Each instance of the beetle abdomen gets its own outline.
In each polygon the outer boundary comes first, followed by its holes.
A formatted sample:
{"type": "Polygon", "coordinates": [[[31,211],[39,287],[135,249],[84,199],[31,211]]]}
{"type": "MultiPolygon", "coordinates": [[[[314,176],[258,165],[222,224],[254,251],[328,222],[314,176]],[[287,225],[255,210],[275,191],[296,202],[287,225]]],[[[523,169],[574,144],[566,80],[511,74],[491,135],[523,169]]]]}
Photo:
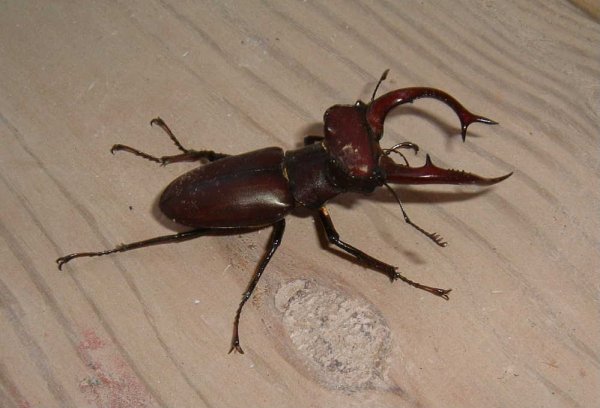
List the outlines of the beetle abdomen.
{"type": "Polygon", "coordinates": [[[282,171],[283,149],[271,147],[239,155],[226,157],[189,171],[176,179],[166,188],[161,197],[159,205],[162,212],[173,221],[186,226],[213,228],[239,228],[269,225],[283,218],[294,207],[294,201],[282,171]]]}

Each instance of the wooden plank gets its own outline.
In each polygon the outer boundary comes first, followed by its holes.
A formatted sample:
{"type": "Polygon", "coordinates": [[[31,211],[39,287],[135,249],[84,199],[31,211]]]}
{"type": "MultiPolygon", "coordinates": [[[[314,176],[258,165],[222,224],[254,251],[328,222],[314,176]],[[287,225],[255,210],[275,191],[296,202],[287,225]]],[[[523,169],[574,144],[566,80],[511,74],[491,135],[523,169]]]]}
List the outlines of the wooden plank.
{"type": "MultiPolygon", "coordinates": [[[[594,2],[528,1],[493,2],[280,2],[267,0],[236,2],[153,1],[103,2],[4,2],[0,14],[0,156],[2,264],[0,271],[0,404],[4,407],[405,406],[460,407],[505,406],[590,407],[599,399],[598,317],[599,223],[599,26],[594,2]],[[109,155],[112,143],[123,143],[160,156],[177,152],[160,129],[148,127],[149,119],[161,115],[186,146],[235,154],[267,146],[298,147],[304,135],[321,133],[322,114],[330,105],[368,99],[383,69],[392,69],[380,92],[417,84],[445,89],[471,109],[500,122],[499,127],[472,126],[465,144],[460,141],[456,117],[437,101],[423,101],[399,110],[387,120],[383,147],[405,140],[417,143],[439,165],[495,176],[514,171],[513,177],[494,188],[396,187],[413,221],[444,236],[451,245],[440,249],[403,223],[401,211],[384,189],[368,197],[348,195],[335,199],[328,208],[343,239],[395,266],[405,275],[423,283],[453,289],[449,303],[386,278],[323,248],[323,237],[315,232],[313,218],[301,212],[289,218],[283,241],[242,318],[241,339],[246,355],[228,355],[232,320],[239,298],[263,253],[270,231],[214,237],[100,258],[75,260],[59,272],[53,259],[74,251],[100,249],[172,232],[172,226],[156,211],[156,199],[165,184],[194,165],[176,164],[164,168],[124,153],[109,155]]],[[[408,158],[416,166],[424,155],[408,158]]]]}

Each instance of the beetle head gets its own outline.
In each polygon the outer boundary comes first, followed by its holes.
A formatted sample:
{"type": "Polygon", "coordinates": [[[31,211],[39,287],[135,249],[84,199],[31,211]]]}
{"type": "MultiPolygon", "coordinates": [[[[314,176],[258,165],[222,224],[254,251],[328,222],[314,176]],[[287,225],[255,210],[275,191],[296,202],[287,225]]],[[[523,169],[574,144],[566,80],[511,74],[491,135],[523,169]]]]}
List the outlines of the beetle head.
{"type": "Polygon", "coordinates": [[[383,136],[384,122],[387,115],[393,108],[420,98],[431,98],[439,100],[451,108],[459,118],[461,126],[461,134],[464,142],[466,136],[467,126],[476,122],[492,125],[497,123],[487,118],[471,113],[449,94],[434,88],[416,87],[399,89],[389,92],[375,99],[375,94],[380,84],[387,76],[387,69],[380,79],[369,104],[359,101],[352,105],[335,105],[328,109],[324,116],[325,147],[330,154],[332,173],[337,184],[348,190],[366,193],[383,184],[387,181],[408,184],[437,183],[446,184],[494,184],[509,176],[492,179],[485,179],[469,173],[440,169],[430,164],[422,169],[423,177],[418,177],[414,174],[409,172],[414,170],[407,165],[392,165],[393,161],[388,158],[389,150],[382,151],[379,142],[383,136]],[[400,173],[407,173],[407,177],[401,177],[400,173]]]}
{"type": "Polygon", "coordinates": [[[334,105],[325,112],[324,119],[325,146],[331,158],[330,166],[337,183],[348,190],[362,192],[371,192],[376,187],[382,184],[382,177],[379,168],[379,159],[382,153],[378,140],[373,136],[371,128],[366,119],[367,105],[358,100],[354,105],[334,105]]]}

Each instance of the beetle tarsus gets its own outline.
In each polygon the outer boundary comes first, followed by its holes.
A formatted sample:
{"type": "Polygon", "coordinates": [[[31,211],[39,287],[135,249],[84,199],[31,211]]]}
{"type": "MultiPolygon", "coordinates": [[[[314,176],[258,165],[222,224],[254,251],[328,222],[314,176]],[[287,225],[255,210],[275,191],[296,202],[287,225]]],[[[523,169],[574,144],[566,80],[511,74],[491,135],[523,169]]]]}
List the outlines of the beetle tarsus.
{"type": "Polygon", "coordinates": [[[151,120],[151,126],[156,125],[162,128],[179,150],[183,152],[182,154],[169,156],[164,156],[159,159],[163,166],[171,163],[188,161],[189,162],[198,161],[202,159],[206,159],[210,162],[229,156],[228,154],[219,153],[209,150],[201,150],[197,151],[192,149],[188,149],[182,146],[182,145],[166,123],[159,117],[158,117],[151,120]]]}
{"type": "Polygon", "coordinates": [[[397,272],[393,280],[401,280],[409,285],[414,287],[428,292],[436,296],[444,298],[446,300],[450,300],[448,295],[453,289],[442,289],[428,286],[420,284],[405,277],[397,272]]]}
{"type": "Polygon", "coordinates": [[[421,227],[414,223],[412,221],[408,216],[404,209],[400,199],[396,192],[386,183],[383,185],[389,190],[396,200],[400,207],[404,218],[405,222],[426,236],[439,246],[441,247],[445,247],[449,244],[437,233],[431,233],[425,230],[421,227]]]}
{"type": "Polygon", "coordinates": [[[163,119],[159,117],[156,117],[150,121],[150,126],[156,125],[162,128],[179,150],[180,150],[184,153],[188,153],[188,149],[184,148],[163,119]]]}
{"type": "Polygon", "coordinates": [[[124,145],[120,144],[114,144],[110,150],[111,154],[115,154],[116,151],[125,151],[148,160],[161,164],[162,164],[161,159],[143,152],[129,146],[124,145]]]}
{"type": "Polygon", "coordinates": [[[103,251],[95,252],[86,252],[76,253],[70,254],[66,256],[58,258],[56,261],[58,265],[58,270],[62,270],[63,265],[67,263],[73,259],[83,257],[91,257],[102,256],[118,252],[122,252],[128,249],[123,249],[124,245],[120,244],[113,249],[103,251]]]}
{"type": "Polygon", "coordinates": [[[164,130],[177,147],[183,153],[175,155],[156,157],[126,145],[118,144],[113,145],[110,151],[113,155],[117,151],[125,151],[148,160],[158,163],[162,166],[179,162],[192,162],[199,161],[204,159],[212,162],[228,156],[227,154],[219,153],[209,150],[197,150],[199,151],[184,148],[164,121],[159,117],[158,117],[151,120],[150,124],[159,126],[164,130]]]}
{"type": "Polygon", "coordinates": [[[59,270],[61,270],[63,265],[75,258],[84,257],[91,257],[102,256],[114,253],[128,251],[149,246],[170,243],[179,242],[195,238],[206,234],[212,230],[205,228],[200,228],[189,231],[156,237],[149,239],[126,244],[118,244],[115,248],[107,250],[94,252],[84,252],[71,254],[61,257],[56,260],[59,270]]]}

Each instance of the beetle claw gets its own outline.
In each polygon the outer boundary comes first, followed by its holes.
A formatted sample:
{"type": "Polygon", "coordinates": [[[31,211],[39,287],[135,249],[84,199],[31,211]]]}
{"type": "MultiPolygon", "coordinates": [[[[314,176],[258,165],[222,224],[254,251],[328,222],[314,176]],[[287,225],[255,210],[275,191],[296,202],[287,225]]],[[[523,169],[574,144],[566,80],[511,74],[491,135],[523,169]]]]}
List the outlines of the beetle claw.
{"type": "Polygon", "coordinates": [[[441,297],[446,300],[449,300],[449,296],[447,295],[453,290],[451,289],[446,289],[448,290],[442,289],[435,289],[435,291],[431,293],[433,293],[438,296],[441,297]]]}
{"type": "Polygon", "coordinates": [[[70,257],[68,256],[64,256],[66,257],[61,257],[56,260],[57,265],[59,270],[62,270],[62,266],[70,260],[70,257]]]}
{"type": "Polygon", "coordinates": [[[239,343],[239,339],[234,339],[232,342],[230,349],[228,353],[229,354],[230,354],[234,351],[241,354],[244,354],[244,352],[239,343]]]}
{"type": "Polygon", "coordinates": [[[153,126],[156,125],[160,126],[165,123],[164,122],[161,117],[155,117],[157,118],[153,118],[150,122],[150,126],[153,126]]]}

